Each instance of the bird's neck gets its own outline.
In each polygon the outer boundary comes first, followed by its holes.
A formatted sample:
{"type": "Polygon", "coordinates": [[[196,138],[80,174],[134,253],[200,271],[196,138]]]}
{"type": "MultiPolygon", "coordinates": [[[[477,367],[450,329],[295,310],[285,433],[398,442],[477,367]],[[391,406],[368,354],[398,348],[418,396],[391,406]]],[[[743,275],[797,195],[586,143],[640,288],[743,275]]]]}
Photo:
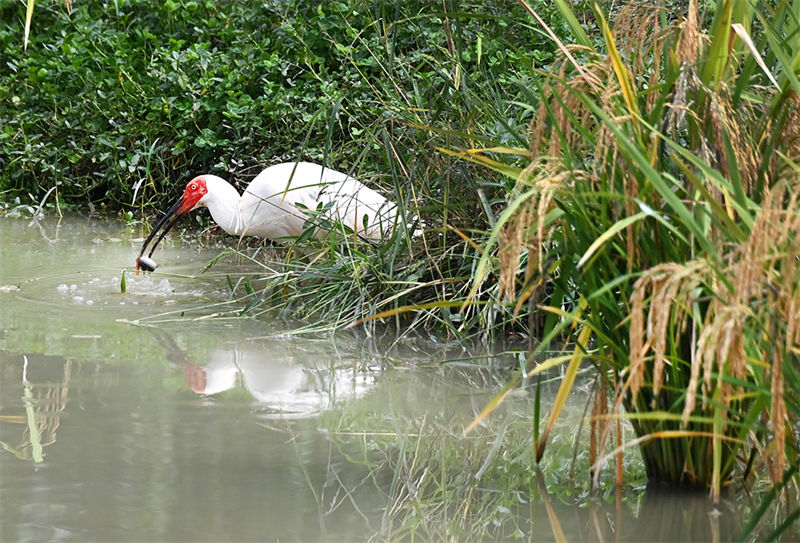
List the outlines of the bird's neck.
{"type": "Polygon", "coordinates": [[[209,194],[213,194],[206,204],[212,217],[217,224],[230,235],[241,235],[245,233],[244,222],[242,219],[240,201],[240,195],[234,187],[224,180],[218,178],[214,180],[214,186],[213,190],[209,186],[209,194]]]}

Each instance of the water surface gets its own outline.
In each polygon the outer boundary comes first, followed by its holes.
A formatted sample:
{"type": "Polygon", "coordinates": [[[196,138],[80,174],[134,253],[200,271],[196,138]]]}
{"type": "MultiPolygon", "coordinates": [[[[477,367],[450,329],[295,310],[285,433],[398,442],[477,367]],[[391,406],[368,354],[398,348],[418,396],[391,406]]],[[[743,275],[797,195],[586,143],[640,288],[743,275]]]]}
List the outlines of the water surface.
{"type": "MultiPolygon", "coordinates": [[[[585,481],[585,451],[574,441],[587,397],[576,394],[556,431],[543,471],[550,489],[539,486],[532,464],[532,394],[514,393],[489,421],[468,437],[462,430],[503,385],[507,367],[519,364],[519,355],[473,352],[429,342],[380,343],[353,332],[327,337],[295,336],[289,324],[278,321],[213,317],[238,308],[230,299],[225,272],[241,270],[245,263],[224,262],[208,275],[199,272],[218,251],[173,239],[155,255],[161,266],[155,275],[135,275],[130,270],[141,243],[141,231],[119,222],[75,218],[37,222],[0,217],[0,538],[4,541],[340,541],[451,537],[456,539],[515,538],[526,540],[636,540],[700,539],[733,533],[737,516],[713,516],[705,496],[669,498],[630,487],[617,497],[590,499],[583,483],[560,482],[577,450],[577,481],[585,481]],[[126,290],[121,292],[121,276],[126,268],[126,290]],[[518,470],[516,480],[499,471],[518,470]]],[[[558,385],[558,376],[544,388],[543,402],[546,407],[558,385]]]]}

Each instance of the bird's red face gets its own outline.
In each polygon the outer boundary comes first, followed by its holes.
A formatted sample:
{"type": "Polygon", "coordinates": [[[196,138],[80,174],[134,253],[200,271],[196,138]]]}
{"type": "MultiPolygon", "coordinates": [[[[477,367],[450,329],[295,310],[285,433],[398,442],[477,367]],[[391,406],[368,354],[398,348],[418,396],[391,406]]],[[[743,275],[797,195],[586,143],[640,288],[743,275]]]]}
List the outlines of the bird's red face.
{"type": "Polygon", "coordinates": [[[185,188],[182,198],[182,202],[176,211],[179,214],[184,214],[196,208],[199,202],[208,192],[206,181],[203,176],[198,176],[190,181],[185,188]]]}
{"type": "Polygon", "coordinates": [[[197,207],[199,202],[208,192],[207,184],[204,176],[198,176],[191,180],[187,185],[182,196],[175,202],[154,228],[146,239],[136,260],[136,267],[137,273],[141,267],[148,271],[148,265],[154,270],[155,263],[149,260],[158,244],[172,228],[180,217],[197,207]],[[147,266],[139,266],[140,262],[150,242],[157,234],[158,236],[156,240],[152,246],[148,255],[147,266]]]}

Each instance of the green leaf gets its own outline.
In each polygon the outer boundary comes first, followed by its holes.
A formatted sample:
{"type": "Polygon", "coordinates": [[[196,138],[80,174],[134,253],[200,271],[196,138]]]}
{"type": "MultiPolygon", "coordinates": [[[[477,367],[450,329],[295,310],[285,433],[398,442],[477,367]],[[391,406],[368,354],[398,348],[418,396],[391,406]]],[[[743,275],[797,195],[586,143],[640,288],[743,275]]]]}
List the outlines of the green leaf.
{"type": "Polygon", "coordinates": [[[716,11],[711,26],[708,31],[712,41],[705,58],[701,60],[701,80],[704,86],[717,90],[728,63],[733,6],[733,0],[722,0],[716,3],[716,11]]]}
{"type": "Polygon", "coordinates": [[[555,3],[562,17],[569,27],[573,38],[579,44],[591,49],[594,49],[592,42],[575,16],[570,3],[564,0],[555,0],[555,3]]]}
{"type": "Polygon", "coordinates": [[[577,264],[577,268],[581,268],[586,261],[593,255],[595,251],[609,239],[635,222],[648,216],[649,214],[643,211],[631,216],[627,217],[616,222],[592,243],[582,256],[577,264]]]}

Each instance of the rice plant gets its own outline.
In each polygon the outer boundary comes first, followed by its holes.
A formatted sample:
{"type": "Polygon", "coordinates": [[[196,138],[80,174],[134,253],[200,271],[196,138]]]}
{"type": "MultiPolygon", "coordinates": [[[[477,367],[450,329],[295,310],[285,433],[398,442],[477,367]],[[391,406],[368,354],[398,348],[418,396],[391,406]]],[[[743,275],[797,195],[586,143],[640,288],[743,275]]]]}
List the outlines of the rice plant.
{"type": "MultiPolygon", "coordinates": [[[[516,189],[492,233],[472,286],[477,290],[496,272],[501,291],[518,310],[526,305],[546,316],[546,339],[567,331],[576,342],[576,356],[559,361],[591,360],[613,397],[596,405],[593,427],[598,446],[594,474],[617,451],[608,452],[617,416],[629,417],[638,438],[620,447],[639,445],[650,480],[710,488],[716,502],[736,469],[745,479],[761,468],[777,483],[790,465],[796,466],[797,371],[800,360],[800,288],[799,257],[800,121],[800,39],[797,3],[718,1],[710,14],[692,0],[678,17],[661,3],[628,2],[617,11],[613,28],[596,5],[593,17],[599,35],[588,37],[567,3],[557,3],[574,34],[572,45],[558,40],[560,57],[549,72],[530,130],[529,165],[516,172],[516,189]]],[[[458,153],[467,160],[491,165],[494,155],[471,150],[458,153]]]]}

